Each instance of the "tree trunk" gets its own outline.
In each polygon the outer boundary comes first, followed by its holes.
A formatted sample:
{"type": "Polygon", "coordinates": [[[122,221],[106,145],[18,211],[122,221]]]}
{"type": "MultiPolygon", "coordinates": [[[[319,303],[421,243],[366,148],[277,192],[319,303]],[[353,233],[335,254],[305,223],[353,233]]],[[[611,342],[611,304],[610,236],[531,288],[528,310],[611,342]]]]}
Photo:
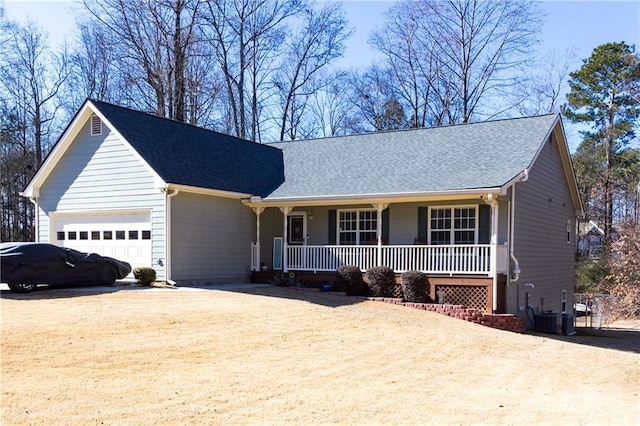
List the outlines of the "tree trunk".
{"type": "Polygon", "coordinates": [[[174,111],[174,119],[183,122],[185,121],[185,78],[184,74],[185,66],[185,47],[182,42],[181,15],[182,10],[185,6],[182,0],[177,0],[174,7],[175,19],[174,44],[174,80],[175,82],[174,97],[175,106],[174,111]]]}

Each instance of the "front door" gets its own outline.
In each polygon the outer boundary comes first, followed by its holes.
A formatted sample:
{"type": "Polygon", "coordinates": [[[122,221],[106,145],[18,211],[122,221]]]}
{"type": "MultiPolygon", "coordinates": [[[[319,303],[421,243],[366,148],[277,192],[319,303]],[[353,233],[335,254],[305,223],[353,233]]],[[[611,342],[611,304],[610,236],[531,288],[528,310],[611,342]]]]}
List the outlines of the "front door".
{"type": "Polygon", "coordinates": [[[288,217],[287,244],[292,245],[302,245],[306,243],[306,215],[299,213],[291,213],[288,217]]]}

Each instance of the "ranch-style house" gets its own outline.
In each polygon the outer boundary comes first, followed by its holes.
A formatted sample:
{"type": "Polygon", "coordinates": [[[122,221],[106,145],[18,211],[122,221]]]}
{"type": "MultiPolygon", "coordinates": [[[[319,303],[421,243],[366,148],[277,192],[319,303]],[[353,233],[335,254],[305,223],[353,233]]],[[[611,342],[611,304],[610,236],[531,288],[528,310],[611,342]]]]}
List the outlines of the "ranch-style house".
{"type": "Polygon", "coordinates": [[[397,273],[418,269],[428,274],[432,291],[443,290],[449,300],[489,312],[523,314],[525,298],[542,310],[566,311],[573,305],[573,291],[576,218],[583,213],[561,119],[557,114],[421,129],[264,144],[260,144],[99,101],[85,101],[23,193],[37,206],[36,240],[119,258],[137,266],[153,266],[161,280],[172,280],[182,284],[263,281],[279,271],[312,280],[330,280],[339,266],[350,263],[364,270],[376,265],[387,265],[397,273]]]}

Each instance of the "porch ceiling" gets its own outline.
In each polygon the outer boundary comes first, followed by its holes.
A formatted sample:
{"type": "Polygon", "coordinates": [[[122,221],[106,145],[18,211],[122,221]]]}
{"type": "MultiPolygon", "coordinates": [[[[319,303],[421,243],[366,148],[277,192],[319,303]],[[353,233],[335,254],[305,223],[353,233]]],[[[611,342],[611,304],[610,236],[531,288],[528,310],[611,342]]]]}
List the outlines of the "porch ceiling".
{"type": "Polygon", "coordinates": [[[504,188],[484,188],[475,190],[444,192],[407,194],[367,194],[315,196],[303,197],[270,197],[268,198],[252,197],[243,202],[249,206],[272,207],[295,206],[328,206],[362,204],[401,203],[464,200],[479,200],[483,195],[490,194],[500,194],[504,193],[504,188]]]}

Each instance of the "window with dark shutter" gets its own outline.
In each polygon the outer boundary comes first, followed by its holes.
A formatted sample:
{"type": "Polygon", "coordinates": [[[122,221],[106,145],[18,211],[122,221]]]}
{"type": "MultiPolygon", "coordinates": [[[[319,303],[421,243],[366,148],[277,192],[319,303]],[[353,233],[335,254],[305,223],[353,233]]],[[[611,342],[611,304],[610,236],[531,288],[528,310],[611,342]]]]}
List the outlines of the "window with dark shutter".
{"type": "Polygon", "coordinates": [[[478,220],[476,206],[461,206],[459,207],[434,207],[429,209],[429,244],[437,245],[470,244],[476,244],[478,228],[477,224],[478,220]]]}

